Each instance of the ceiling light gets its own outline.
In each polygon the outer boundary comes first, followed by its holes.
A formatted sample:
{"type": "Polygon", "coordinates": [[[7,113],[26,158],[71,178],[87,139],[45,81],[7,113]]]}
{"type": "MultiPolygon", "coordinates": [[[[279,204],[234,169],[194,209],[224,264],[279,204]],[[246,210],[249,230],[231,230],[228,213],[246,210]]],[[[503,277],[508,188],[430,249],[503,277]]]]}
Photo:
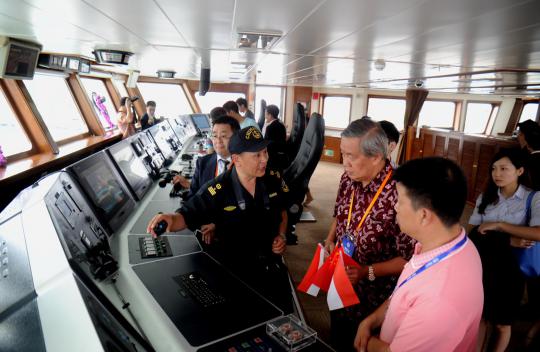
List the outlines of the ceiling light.
{"type": "Polygon", "coordinates": [[[378,60],[375,60],[373,65],[376,70],[380,71],[384,70],[384,69],[386,65],[385,60],[381,59],[376,59],[378,60]]]}
{"type": "Polygon", "coordinates": [[[237,46],[238,48],[253,49],[262,49],[267,50],[271,48],[283,34],[279,31],[268,31],[246,30],[238,30],[238,41],[237,46]]]}
{"type": "Polygon", "coordinates": [[[157,73],[158,78],[167,79],[171,79],[175,77],[176,72],[171,70],[159,70],[155,73],[157,73]]]}
{"type": "Polygon", "coordinates": [[[101,49],[97,49],[92,52],[94,53],[97,63],[113,64],[128,65],[129,59],[133,54],[133,53],[125,51],[119,50],[101,49]]]}

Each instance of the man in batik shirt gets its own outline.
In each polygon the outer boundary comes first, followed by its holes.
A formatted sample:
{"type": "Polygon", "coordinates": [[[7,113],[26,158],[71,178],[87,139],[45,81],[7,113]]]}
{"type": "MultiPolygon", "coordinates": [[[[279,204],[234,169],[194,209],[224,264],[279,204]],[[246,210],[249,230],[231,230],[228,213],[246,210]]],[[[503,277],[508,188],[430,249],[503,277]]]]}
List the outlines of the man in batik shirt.
{"type": "Polygon", "coordinates": [[[339,351],[354,351],[353,342],[359,322],[370,314],[389,297],[404,266],[413,254],[414,242],[411,238],[401,232],[395,218],[396,214],[394,207],[397,201],[396,183],[392,179],[393,169],[386,157],[388,142],[386,135],[378,123],[368,119],[360,119],[352,122],[342,133],[341,149],[345,171],[341,178],[334,213],[334,219],[324,245],[328,253],[332,251],[337,242],[341,242],[345,250],[360,264],[360,268],[346,267],[349,278],[359,297],[361,304],[343,309],[331,311],[331,334],[333,346],[339,351]]]}

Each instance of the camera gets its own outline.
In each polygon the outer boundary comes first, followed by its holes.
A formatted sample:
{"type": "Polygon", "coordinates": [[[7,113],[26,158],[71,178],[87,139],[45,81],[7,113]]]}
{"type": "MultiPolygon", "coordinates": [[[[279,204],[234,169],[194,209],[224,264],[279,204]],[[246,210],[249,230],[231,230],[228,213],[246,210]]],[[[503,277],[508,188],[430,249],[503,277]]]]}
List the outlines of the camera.
{"type": "Polygon", "coordinates": [[[136,101],[141,97],[137,96],[134,96],[132,97],[127,98],[132,102],[132,103],[136,101]]]}

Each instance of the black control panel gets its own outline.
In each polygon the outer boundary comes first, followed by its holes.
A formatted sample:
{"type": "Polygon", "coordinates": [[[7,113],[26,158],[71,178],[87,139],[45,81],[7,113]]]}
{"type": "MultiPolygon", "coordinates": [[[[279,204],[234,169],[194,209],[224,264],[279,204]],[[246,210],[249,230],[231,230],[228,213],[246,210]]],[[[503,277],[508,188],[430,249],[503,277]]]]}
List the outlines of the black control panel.
{"type": "Polygon", "coordinates": [[[0,225],[0,332],[0,351],[7,352],[34,351],[45,351],[45,345],[42,331],[37,303],[37,295],[34,288],[25,240],[21,216],[13,213],[14,216],[3,221],[0,225]]]}
{"type": "Polygon", "coordinates": [[[141,252],[141,256],[143,259],[152,258],[169,257],[173,255],[169,242],[168,238],[166,237],[153,238],[149,236],[139,238],[139,247],[141,252]]]}
{"type": "Polygon", "coordinates": [[[66,173],[62,173],[44,198],[58,235],[71,266],[78,271],[81,271],[91,278],[100,281],[109,277],[117,271],[118,266],[111,253],[107,238],[107,234],[97,219],[91,208],[71,177],[66,173]]]}

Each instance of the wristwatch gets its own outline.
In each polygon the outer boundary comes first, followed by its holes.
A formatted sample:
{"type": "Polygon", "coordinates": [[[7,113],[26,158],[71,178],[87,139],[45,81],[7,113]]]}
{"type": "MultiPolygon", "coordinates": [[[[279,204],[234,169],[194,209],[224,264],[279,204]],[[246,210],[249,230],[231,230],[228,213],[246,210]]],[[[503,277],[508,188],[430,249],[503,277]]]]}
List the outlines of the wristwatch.
{"type": "Polygon", "coordinates": [[[369,265],[368,268],[368,280],[371,281],[375,281],[376,278],[374,273],[374,269],[372,265],[369,265]]]}

